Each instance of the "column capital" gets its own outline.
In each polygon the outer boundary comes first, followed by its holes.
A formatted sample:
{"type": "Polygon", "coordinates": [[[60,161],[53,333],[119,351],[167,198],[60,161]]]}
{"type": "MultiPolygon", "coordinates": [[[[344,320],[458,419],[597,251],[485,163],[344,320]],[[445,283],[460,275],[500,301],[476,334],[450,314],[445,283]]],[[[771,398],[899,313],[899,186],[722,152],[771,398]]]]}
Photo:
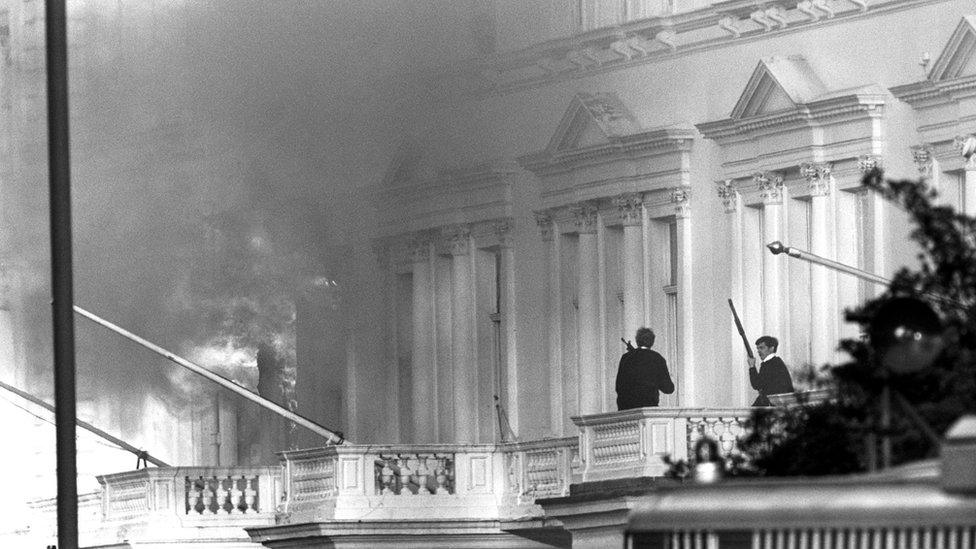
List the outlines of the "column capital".
{"type": "Polygon", "coordinates": [[[922,144],[910,147],[914,162],[921,176],[927,178],[932,176],[932,174],[934,159],[931,146],[927,144],[922,144]]]}
{"type": "Polygon", "coordinates": [[[733,213],[737,210],[739,193],[734,181],[735,180],[729,179],[716,182],[717,193],[723,204],[726,213],[733,213]]]}
{"type": "Polygon", "coordinates": [[[673,187],[670,192],[670,201],[674,209],[675,216],[679,218],[684,218],[690,216],[690,189],[687,187],[673,187]]]}
{"type": "Polygon", "coordinates": [[[858,157],[857,162],[857,167],[860,173],[863,174],[875,168],[882,168],[882,158],[877,155],[863,154],[858,157]]]}
{"type": "Polygon", "coordinates": [[[597,228],[597,213],[598,209],[596,204],[592,202],[581,202],[570,207],[570,210],[574,217],[574,221],[578,231],[581,234],[591,234],[596,232],[597,228]]]}
{"type": "Polygon", "coordinates": [[[430,240],[427,235],[419,235],[412,238],[407,244],[410,256],[413,263],[426,263],[431,258],[430,240]]]}
{"type": "Polygon", "coordinates": [[[543,241],[553,241],[554,226],[553,217],[550,210],[538,210],[533,212],[533,215],[540,230],[541,237],[543,241]]]}
{"type": "Polygon", "coordinates": [[[753,180],[757,186],[760,194],[760,199],[764,205],[777,205],[782,204],[784,181],[782,176],[774,172],[758,172],[753,175],[753,180]]]}
{"type": "Polygon", "coordinates": [[[955,137],[953,144],[963,157],[965,161],[965,169],[976,169],[976,137],[972,134],[966,134],[955,137]]]}
{"type": "Polygon", "coordinates": [[[806,179],[810,195],[816,197],[828,196],[830,191],[831,167],[830,163],[808,163],[801,164],[800,169],[800,174],[806,179]]]}
{"type": "Polygon", "coordinates": [[[467,255],[470,250],[470,243],[471,229],[469,225],[465,224],[457,224],[443,227],[441,231],[441,236],[446,242],[449,253],[453,256],[467,255]]]}
{"type": "Polygon", "coordinates": [[[512,239],[512,221],[508,219],[505,219],[494,222],[491,227],[492,232],[495,236],[497,238],[498,246],[503,249],[511,248],[513,244],[512,239]]]}
{"type": "Polygon", "coordinates": [[[379,239],[376,239],[371,242],[371,248],[377,260],[378,265],[382,271],[387,271],[391,269],[393,263],[392,258],[391,243],[387,241],[379,239]]]}
{"type": "Polygon", "coordinates": [[[642,223],[642,212],[643,198],[640,193],[624,193],[613,198],[613,204],[617,209],[624,226],[640,226],[642,223]]]}

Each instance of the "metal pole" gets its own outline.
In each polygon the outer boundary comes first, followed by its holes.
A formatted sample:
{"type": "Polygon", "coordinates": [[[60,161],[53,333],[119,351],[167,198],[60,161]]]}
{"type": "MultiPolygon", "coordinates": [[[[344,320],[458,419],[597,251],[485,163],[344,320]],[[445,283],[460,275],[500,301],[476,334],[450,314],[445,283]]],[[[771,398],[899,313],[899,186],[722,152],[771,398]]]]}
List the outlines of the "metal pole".
{"type": "MultiPolygon", "coordinates": [[[[147,461],[161,467],[169,467],[166,463],[153,457],[148,453],[80,419],[76,419],[76,425],[85,429],[115,444],[128,451],[133,453],[139,458],[143,458],[147,461]]],[[[0,387],[28,401],[44,408],[49,411],[56,412],[56,408],[43,400],[17,388],[0,381],[0,387]]]]}
{"type": "Polygon", "coordinates": [[[179,365],[184,367],[250,400],[255,403],[280,415],[326,438],[329,443],[342,444],[344,439],[341,433],[332,431],[265,398],[199,365],[189,361],[132,333],[75,305],[73,310],[82,316],[131,340],[179,365]]]}
{"type": "MultiPolygon", "coordinates": [[[[773,241],[766,246],[775,256],[784,253],[791,257],[827,267],[883,286],[890,286],[891,280],[857,268],[835,261],[820,256],[797,248],[786,246],[779,241],[773,241]]],[[[966,304],[942,295],[925,291],[924,295],[948,305],[961,308],[968,308],[966,304]]]]}
{"type": "Polygon", "coordinates": [[[891,281],[885,278],[851,266],[831,260],[809,252],[792,247],[785,246],[778,240],[767,245],[767,248],[775,255],[785,253],[791,257],[800,259],[817,264],[881,285],[889,285],[891,281]]]}
{"type": "Polygon", "coordinates": [[[61,549],[76,549],[78,545],[76,438],[76,409],[74,343],[72,275],[68,106],[66,17],[65,0],[46,0],[45,5],[47,99],[51,265],[56,446],[58,544],[61,549]]]}

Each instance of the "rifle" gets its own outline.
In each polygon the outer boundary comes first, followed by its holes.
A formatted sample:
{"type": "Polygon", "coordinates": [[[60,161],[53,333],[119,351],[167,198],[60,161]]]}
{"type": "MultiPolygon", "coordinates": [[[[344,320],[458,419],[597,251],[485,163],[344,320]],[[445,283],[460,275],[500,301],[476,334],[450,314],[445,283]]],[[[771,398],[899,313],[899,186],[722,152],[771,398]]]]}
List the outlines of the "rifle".
{"type": "Polygon", "coordinates": [[[729,298],[728,301],[737,330],[740,335],[748,357],[750,358],[754,358],[748,339],[745,334],[744,330],[731,298],[729,298]]]}
{"type": "Polygon", "coordinates": [[[635,348],[630,341],[628,341],[621,337],[620,339],[625,345],[628,352],[636,350],[635,349],[635,348]]]}

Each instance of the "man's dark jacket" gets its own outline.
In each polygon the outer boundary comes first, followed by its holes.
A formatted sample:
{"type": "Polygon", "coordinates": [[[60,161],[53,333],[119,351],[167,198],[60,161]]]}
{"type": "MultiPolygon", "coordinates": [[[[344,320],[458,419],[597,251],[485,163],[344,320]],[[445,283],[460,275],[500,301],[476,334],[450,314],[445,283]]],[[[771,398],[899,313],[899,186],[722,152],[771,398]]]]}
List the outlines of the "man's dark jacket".
{"type": "Polygon", "coordinates": [[[675,388],[668,371],[665,358],[655,351],[645,348],[638,348],[624,354],[620,360],[616,381],[617,403],[619,410],[623,410],[651,406],[658,406],[659,400],[659,391],[668,394],[672,393],[675,388]]]}
{"type": "Polygon", "coordinates": [[[794,392],[791,376],[784,362],[777,356],[761,363],[759,372],[755,367],[749,368],[750,382],[753,388],[760,393],[752,406],[771,406],[768,395],[794,392]]]}

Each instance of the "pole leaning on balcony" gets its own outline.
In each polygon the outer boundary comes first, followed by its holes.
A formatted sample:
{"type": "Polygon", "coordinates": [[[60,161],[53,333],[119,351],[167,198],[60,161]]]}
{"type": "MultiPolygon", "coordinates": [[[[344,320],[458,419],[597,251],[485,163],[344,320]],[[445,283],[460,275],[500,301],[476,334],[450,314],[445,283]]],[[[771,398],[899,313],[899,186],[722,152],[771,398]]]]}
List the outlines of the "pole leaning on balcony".
{"type": "Polygon", "coordinates": [[[338,445],[344,443],[344,438],[341,433],[330,430],[267,399],[201,366],[179,356],[100,317],[78,306],[74,306],[74,311],[86,318],[158,354],[179,365],[184,367],[261,406],[327,439],[329,443],[338,445]]]}
{"type": "Polygon", "coordinates": [[[78,549],[78,536],[76,440],[76,412],[72,272],[72,264],[68,106],[66,17],[65,0],[46,0],[45,8],[49,186],[52,294],[56,452],[58,546],[62,549],[78,549]]]}

